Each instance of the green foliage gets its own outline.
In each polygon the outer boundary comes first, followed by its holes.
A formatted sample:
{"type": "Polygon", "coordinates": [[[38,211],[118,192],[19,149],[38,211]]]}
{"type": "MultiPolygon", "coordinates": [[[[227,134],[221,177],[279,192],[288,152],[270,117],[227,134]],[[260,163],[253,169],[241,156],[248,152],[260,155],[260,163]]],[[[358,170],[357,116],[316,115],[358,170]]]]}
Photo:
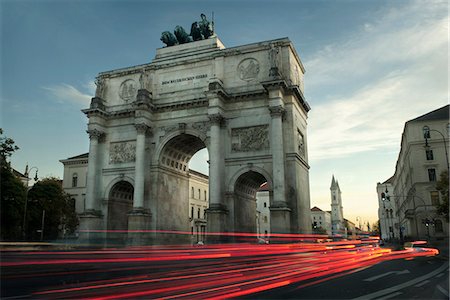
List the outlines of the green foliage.
{"type": "Polygon", "coordinates": [[[1,217],[0,221],[1,227],[0,234],[1,240],[17,240],[22,238],[22,228],[24,207],[26,196],[26,189],[22,182],[13,174],[9,165],[2,160],[0,174],[1,189],[0,196],[0,201],[1,217]]]}
{"type": "Polygon", "coordinates": [[[21,238],[24,208],[26,193],[26,189],[20,180],[13,173],[11,168],[7,162],[6,159],[12,155],[14,151],[19,149],[11,138],[3,137],[3,128],[0,128],[0,206],[1,212],[0,227],[1,225],[0,236],[1,240],[17,240],[21,238]]]}
{"type": "Polygon", "coordinates": [[[447,222],[449,222],[449,175],[448,170],[444,171],[440,174],[440,178],[436,185],[436,189],[440,192],[442,201],[437,207],[437,210],[438,214],[443,215],[446,219],[447,222]]]}
{"type": "Polygon", "coordinates": [[[44,218],[44,240],[52,240],[63,236],[63,231],[66,230],[66,234],[73,232],[78,224],[78,219],[76,215],[74,206],[70,196],[63,191],[60,181],[56,178],[46,178],[36,183],[29,192],[28,197],[29,201],[28,206],[29,213],[27,231],[28,237],[35,240],[40,239],[40,232],[42,225],[42,221],[44,218]],[[45,216],[42,215],[45,210],[45,216]]]}
{"type": "Polygon", "coordinates": [[[372,229],[371,234],[374,235],[380,235],[380,222],[378,219],[378,221],[373,223],[372,225],[372,229]]]}
{"type": "Polygon", "coordinates": [[[3,164],[5,162],[7,157],[10,157],[13,153],[15,151],[19,149],[19,147],[13,144],[16,143],[11,138],[5,137],[3,135],[3,130],[4,129],[0,128],[0,158],[3,164]]]}

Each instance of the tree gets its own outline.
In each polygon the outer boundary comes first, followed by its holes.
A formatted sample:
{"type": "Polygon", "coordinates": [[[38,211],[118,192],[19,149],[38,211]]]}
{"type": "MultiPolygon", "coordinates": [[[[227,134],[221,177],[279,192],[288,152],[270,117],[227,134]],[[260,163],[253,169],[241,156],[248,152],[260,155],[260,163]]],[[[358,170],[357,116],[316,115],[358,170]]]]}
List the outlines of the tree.
{"type": "Polygon", "coordinates": [[[69,234],[74,232],[78,224],[78,219],[75,212],[74,204],[69,195],[63,191],[62,186],[59,179],[55,178],[45,178],[35,184],[28,194],[29,203],[28,230],[28,236],[32,239],[40,239],[42,227],[42,222],[44,225],[43,239],[48,240],[56,239],[62,236],[64,232],[69,234]]]}
{"type": "Polygon", "coordinates": [[[0,157],[2,161],[2,163],[6,162],[6,158],[11,156],[15,151],[19,150],[19,147],[15,145],[14,146],[15,142],[10,138],[2,136],[3,134],[3,130],[4,129],[0,128],[0,157]]]}
{"type": "Polygon", "coordinates": [[[446,219],[447,222],[449,222],[449,174],[447,169],[446,171],[444,171],[440,174],[440,178],[436,185],[436,189],[439,191],[442,196],[443,202],[438,205],[437,206],[437,210],[438,214],[443,215],[446,219]]]}
{"type": "MultiPolygon", "coordinates": [[[[0,228],[1,226],[0,235],[1,240],[17,240],[21,238],[24,207],[26,196],[26,188],[18,178],[13,173],[7,160],[15,151],[19,149],[11,138],[0,136],[0,207],[1,213],[0,228]]],[[[0,135],[3,135],[3,131],[0,127],[0,135]]]]}

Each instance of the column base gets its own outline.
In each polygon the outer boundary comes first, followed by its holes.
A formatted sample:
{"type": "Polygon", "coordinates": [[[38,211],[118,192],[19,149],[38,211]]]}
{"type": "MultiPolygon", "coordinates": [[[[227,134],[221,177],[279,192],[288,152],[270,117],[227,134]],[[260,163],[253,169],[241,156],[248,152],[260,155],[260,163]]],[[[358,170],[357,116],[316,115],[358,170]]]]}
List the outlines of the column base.
{"type": "Polygon", "coordinates": [[[100,211],[94,210],[87,210],[80,215],[79,235],[78,239],[78,243],[90,246],[103,246],[105,238],[105,233],[103,230],[103,217],[100,211]]]}
{"type": "Polygon", "coordinates": [[[270,220],[271,234],[283,233],[291,233],[290,218],[291,209],[285,206],[279,207],[271,205],[270,210],[270,220]]]}
{"type": "Polygon", "coordinates": [[[227,219],[228,211],[225,205],[221,204],[211,204],[209,208],[206,210],[207,218],[207,228],[206,239],[207,243],[222,243],[230,241],[230,237],[222,234],[226,232],[227,224],[227,219]]]}
{"type": "Polygon", "coordinates": [[[153,234],[150,231],[149,233],[151,221],[151,214],[149,210],[140,207],[138,208],[134,208],[128,215],[128,239],[127,244],[132,245],[146,245],[151,244],[153,234]]]}

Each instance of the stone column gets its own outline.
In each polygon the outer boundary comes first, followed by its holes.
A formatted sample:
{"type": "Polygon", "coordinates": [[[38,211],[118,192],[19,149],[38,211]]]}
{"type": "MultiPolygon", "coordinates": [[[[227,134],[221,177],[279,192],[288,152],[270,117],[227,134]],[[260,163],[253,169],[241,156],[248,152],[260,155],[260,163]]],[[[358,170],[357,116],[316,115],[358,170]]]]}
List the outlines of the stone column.
{"type": "Polygon", "coordinates": [[[144,207],[144,199],[145,165],[145,148],[146,134],[149,128],[146,124],[140,123],[142,124],[135,124],[137,132],[136,143],[135,166],[135,179],[133,207],[133,210],[142,210],[144,207]]]}
{"type": "Polygon", "coordinates": [[[97,192],[98,180],[97,168],[98,162],[98,145],[99,141],[104,135],[104,133],[96,129],[91,130],[87,130],[88,135],[89,133],[90,143],[88,163],[87,183],[86,198],[86,202],[85,213],[90,213],[99,214],[99,204],[97,192]]]}
{"type": "Polygon", "coordinates": [[[102,214],[100,210],[100,205],[98,197],[98,180],[99,174],[97,174],[98,166],[98,144],[100,139],[104,136],[103,132],[96,129],[86,131],[89,135],[90,139],[89,157],[87,178],[86,197],[86,205],[84,213],[80,217],[80,224],[79,228],[80,232],[79,238],[82,243],[87,242],[93,244],[98,243],[103,237],[103,235],[95,232],[91,232],[91,230],[96,230],[103,229],[102,222],[102,214]]]}
{"type": "MultiPolygon", "coordinates": [[[[222,115],[217,113],[209,115],[211,123],[210,134],[210,150],[209,157],[210,161],[209,180],[209,198],[210,196],[209,207],[207,210],[208,222],[207,224],[208,228],[208,232],[218,233],[224,231],[226,227],[226,219],[227,211],[226,206],[223,202],[223,181],[222,174],[224,166],[224,160],[222,154],[222,141],[220,131],[221,124],[223,123],[223,119],[222,115]]],[[[208,242],[217,242],[221,241],[220,236],[207,236],[208,242]]]]}
{"type": "Polygon", "coordinates": [[[136,245],[142,244],[146,241],[145,236],[149,236],[144,231],[149,229],[151,215],[148,209],[144,209],[145,181],[145,167],[146,163],[145,158],[145,152],[146,136],[150,129],[150,127],[143,123],[135,124],[137,132],[136,143],[135,166],[134,194],[133,197],[133,209],[128,215],[128,230],[134,231],[137,230],[143,230],[143,232],[130,232],[128,236],[129,244],[136,245]]]}
{"type": "Polygon", "coordinates": [[[271,138],[272,162],[273,170],[273,198],[270,205],[271,217],[271,233],[290,233],[290,210],[286,202],[285,179],[285,156],[283,142],[283,135],[282,120],[285,109],[280,105],[276,106],[269,107],[270,113],[272,118],[271,123],[271,130],[270,134],[271,138]]]}

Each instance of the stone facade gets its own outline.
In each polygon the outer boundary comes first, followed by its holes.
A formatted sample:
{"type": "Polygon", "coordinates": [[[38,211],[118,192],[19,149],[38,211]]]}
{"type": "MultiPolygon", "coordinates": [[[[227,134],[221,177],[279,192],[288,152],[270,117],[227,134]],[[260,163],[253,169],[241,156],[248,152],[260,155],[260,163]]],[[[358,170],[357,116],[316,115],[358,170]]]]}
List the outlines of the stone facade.
{"type": "Polygon", "coordinates": [[[323,229],[327,235],[331,235],[332,233],[331,229],[332,229],[330,212],[321,210],[321,209],[315,206],[315,207],[311,208],[311,222],[313,225],[313,229],[315,225],[317,229],[318,230],[323,229]]]}
{"type": "Polygon", "coordinates": [[[189,216],[191,232],[191,242],[194,243],[204,242],[206,238],[206,228],[207,224],[206,217],[206,212],[208,208],[209,202],[208,180],[208,176],[190,169],[189,178],[189,189],[190,193],[189,198],[189,216]]]}
{"type": "Polygon", "coordinates": [[[270,191],[268,190],[267,183],[264,183],[260,188],[256,194],[257,209],[256,213],[257,225],[257,231],[258,237],[264,239],[270,237],[270,191]]]}
{"type": "Polygon", "coordinates": [[[392,183],[394,178],[392,177],[382,183],[378,183],[377,186],[378,203],[379,205],[378,213],[380,225],[380,238],[384,240],[400,239],[400,225],[398,217],[398,211],[393,197],[391,202],[390,196],[386,197],[388,195],[393,195],[393,188],[392,183]],[[385,194],[384,199],[382,196],[383,192],[385,194]]]}
{"type": "MultiPolygon", "coordinates": [[[[216,36],[205,40],[158,49],[152,63],[100,73],[97,78],[97,91],[89,109],[82,110],[89,119],[88,132],[90,139],[89,160],[85,209],[80,225],[87,239],[91,229],[107,229],[111,192],[117,183],[126,182],[133,186],[132,213],[128,215],[128,229],[189,231],[189,220],[183,217],[189,206],[188,160],[199,150],[206,147],[209,153],[209,207],[207,211],[208,232],[256,232],[255,213],[256,209],[255,194],[261,184],[267,182],[270,192],[271,232],[287,233],[310,232],[309,170],[307,148],[307,115],[310,108],[303,95],[303,78],[305,70],[291,42],[286,38],[230,48],[226,48],[216,36]]],[[[149,240],[157,238],[147,233],[149,240]]]]}
{"type": "Polygon", "coordinates": [[[448,170],[449,166],[448,146],[449,142],[449,105],[445,106],[406,122],[402,136],[401,147],[392,181],[392,193],[389,201],[394,203],[397,209],[395,213],[399,223],[398,229],[394,223],[394,228],[398,230],[400,238],[421,239],[448,239],[449,224],[444,217],[436,213],[436,206],[443,201],[442,196],[436,188],[436,184],[442,172],[448,170]]]}

